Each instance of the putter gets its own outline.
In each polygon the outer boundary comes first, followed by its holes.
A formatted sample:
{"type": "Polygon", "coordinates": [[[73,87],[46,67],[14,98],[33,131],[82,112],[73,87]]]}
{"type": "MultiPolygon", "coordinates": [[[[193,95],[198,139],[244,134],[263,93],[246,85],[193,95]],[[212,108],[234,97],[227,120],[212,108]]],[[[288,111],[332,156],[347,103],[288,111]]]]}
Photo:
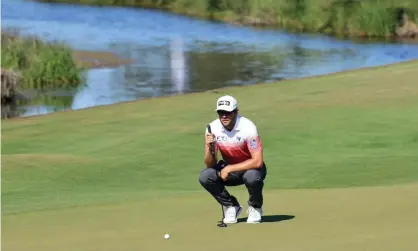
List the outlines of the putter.
{"type": "MultiPolygon", "coordinates": [[[[228,227],[226,226],[228,225],[223,222],[224,212],[223,206],[221,204],[222,214],[221,223],[217,224],[218,227],[228,227]]],[[[215,148],[214,143],[211,143],[210,146],[210,150],[214,158],[215,158],[216,153],[215,152],[215,148]]],[[[207,125],[208,132],[211,134],[212,133],[211,128],[211,126],[209,125],[207,125]]]]}

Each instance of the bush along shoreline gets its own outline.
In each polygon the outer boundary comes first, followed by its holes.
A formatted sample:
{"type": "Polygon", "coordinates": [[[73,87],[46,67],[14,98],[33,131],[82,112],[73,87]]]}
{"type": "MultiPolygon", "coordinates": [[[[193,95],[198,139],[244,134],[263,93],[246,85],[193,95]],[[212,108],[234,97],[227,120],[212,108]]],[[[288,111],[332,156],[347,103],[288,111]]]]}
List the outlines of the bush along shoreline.
{"type": "Polygon", "coordinates": [[[273,0],[111,0],[37,0],[41,2],[60,3],[69,3],[102,6],[119,6],[158,9],[193,17],[250,26],[280,28],[293,32],[300,32],[319,33],[341,37],[386,38],[418,38],[418,28],[416,24],[418,17],[418,1],[414,0],[393,1],[389,0],[273,0]]]}
{"type": "Polygon", "coordinates": [[[1,119],[16,117],[20,113],[16,109],[17,103],[23,102],[27,103],[34,98],[24,94],[27,89],[40,93],[48,90],[61,89],[68,90],[73,89],[79,86],[84,82],[81,74],[84,68],[77,65],[74,59],[72,49],[64,44],[53,42],[49,43],[45,42],[34,36],[21,36],[17,30],[12,29],[1,31],[1,41],[2,45],[1,52],[1,100],[2,110],[1,119]]]}
{"type": "Polygon", "coordinates": [[[121,58],[113,53],[102,51],[85,51],[75,50],[63,43],[55,42],[46,42],[35,36],[22,36],[17,29],[9,29],[1,31],[1,92],[2,118],[8,118],[15,117],[20,112],[15,110],[17,103],[26,103],[31,102],[42,97],[42,93],[53,90],[73,90],[85,83],[83,72],[89,69],[107,67],[114,67],[130,63],[130,60],[121,58]],[[33,94],[28,96],[28,92],[33,94]],[[35,95],[37,97],[28,97],[35,95]]]}
{"type": "Polygon", "coordinates": [[[78,66],[74,60],[73,56],[73,52],[71,48],[63,44],[55,42],[48,43],[43,41],[36,37],[30,36],[22,36],[16,31],[7,31],[3,30],[1,39],[2,45],[1,55],[2,61],[1,69],[6,71],[13,72],[19,76],[18,86],[22,89],[34,89],[38,90],[55,89],[64,89],[78,87],[82,82],[81,73],[84,69],[78,66]]]}

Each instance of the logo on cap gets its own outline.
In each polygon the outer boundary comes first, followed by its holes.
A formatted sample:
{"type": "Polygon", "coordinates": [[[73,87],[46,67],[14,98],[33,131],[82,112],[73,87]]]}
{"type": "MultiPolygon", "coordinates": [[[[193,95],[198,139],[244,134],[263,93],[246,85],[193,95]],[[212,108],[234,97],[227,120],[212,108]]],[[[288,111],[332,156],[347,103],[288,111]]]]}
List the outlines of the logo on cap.
{"type": "Polygon", "coordinates": [[[229,106],[230,106],[230,101],[224,101],[222,100],[218,102],[218,106],[224,105],[229,106]]]}

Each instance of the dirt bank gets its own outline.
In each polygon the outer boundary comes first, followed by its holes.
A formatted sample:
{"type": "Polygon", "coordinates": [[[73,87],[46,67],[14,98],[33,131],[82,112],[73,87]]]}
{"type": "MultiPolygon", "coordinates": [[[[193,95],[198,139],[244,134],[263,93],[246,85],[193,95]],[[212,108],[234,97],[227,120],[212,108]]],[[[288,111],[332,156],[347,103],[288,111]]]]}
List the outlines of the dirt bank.
{"type": "Polygon", "coordinates": [[[116,67],[127,64],[131,63],[132,60],[124,59],[110,52],[96,51],[91,51],[77,50],[73,52],[73,57],[77,65],[86,69],[99,68],[112,67],[116,67]]]}

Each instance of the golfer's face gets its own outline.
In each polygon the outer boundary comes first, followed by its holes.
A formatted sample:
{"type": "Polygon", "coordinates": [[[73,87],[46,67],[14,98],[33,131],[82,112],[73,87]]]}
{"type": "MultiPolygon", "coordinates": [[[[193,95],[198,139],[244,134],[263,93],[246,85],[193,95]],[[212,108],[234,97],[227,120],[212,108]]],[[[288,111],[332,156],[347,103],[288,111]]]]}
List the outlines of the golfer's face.
{"type": "Polygon", "coordinates": [[[234,119],[235,114],[234,112],[222,111],[217,111],[219,118],[221,122],[224,126],[227,126],[231,124],[231,123],[234,119]]]}

